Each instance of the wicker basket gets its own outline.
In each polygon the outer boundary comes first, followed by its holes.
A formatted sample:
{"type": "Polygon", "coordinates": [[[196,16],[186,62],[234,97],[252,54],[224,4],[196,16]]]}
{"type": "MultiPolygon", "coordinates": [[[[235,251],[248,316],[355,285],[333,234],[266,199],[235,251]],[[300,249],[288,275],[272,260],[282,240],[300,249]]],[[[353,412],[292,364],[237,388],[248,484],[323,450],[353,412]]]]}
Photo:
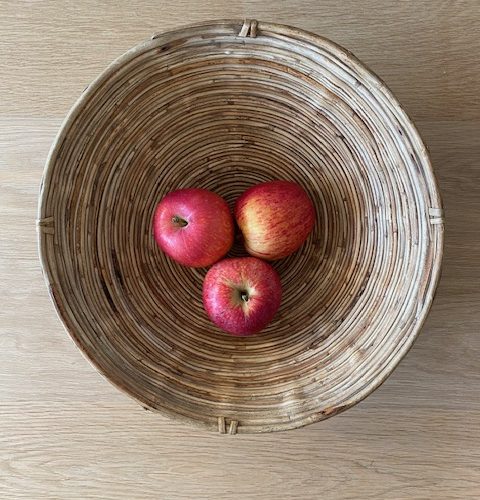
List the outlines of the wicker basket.
{"type": "Polygon", "coordinates": [[[303,426],[329,417],[357,403],[383,382],[413,343],[430,307],[440,270],[443,236],[442,207],[427,151],[411,121],[386,86],[348,52],[324,38],[286,26],[253,21],[226,21],[208,22],[153,36],[112,63],[84,92],[67,117],[51,149],[42,183],[38,223],[42,265],[53,301],[66,328],[85,355],[108,379],[149,409],[223,433],[279,431],[303,426]],[[274,264],[283,279],[284,299],[274,322],[259,336],[238,339],[216,330],[202,309],[201,290],[205,270],[183,268],[164,256],[154,243],[151,228],[153,209],[165,193],[183,187],[203,187],[217,192],[231,203],[250,185],[273,179],[290,179],[302,184],[314,201],[318,222],[309,240],[298,253],[274,264]]]}

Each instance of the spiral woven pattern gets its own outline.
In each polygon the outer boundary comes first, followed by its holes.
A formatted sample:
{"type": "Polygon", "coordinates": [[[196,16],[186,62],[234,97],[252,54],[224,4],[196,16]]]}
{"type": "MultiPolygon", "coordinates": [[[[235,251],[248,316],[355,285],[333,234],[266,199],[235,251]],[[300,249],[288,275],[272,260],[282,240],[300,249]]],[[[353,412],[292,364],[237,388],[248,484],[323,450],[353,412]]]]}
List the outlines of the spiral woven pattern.
{"type": "MultiPolygon", "coordinates": [[[[42,264],[53,300],[64,324],[80,348],[103,374],[147,408],[224,433],[276,431],[297,427],[326,418],[360,401],[383,381],[410,347],[429,309],[440,270],[443,235],[441,204],[425,147],[410,120],[385,86],[349,53],[323,38],[289,27],[251,21],[217,21],[158,35],[127,52],[88,87],[67,117],[48,158],[40,199],[39,233],[42,264]],[[182,268],[159,251],[152,236],[152,218],[156,204],[168,191],[188,187],[209,188],[224,197],[231,205],[245,189],[257,183],[276,179],[292,180],[303,186],[316,206],[317,225],[306,243],[297,253],[274,264],[281,277],[284,296],[278,315],[261,335],[241,339],[224,334],[210,322],[202,306],[202,281],[207,269],[182,268]]],[[[242,248],[237,245],[230,254],[242,255],[242,248]]]]}

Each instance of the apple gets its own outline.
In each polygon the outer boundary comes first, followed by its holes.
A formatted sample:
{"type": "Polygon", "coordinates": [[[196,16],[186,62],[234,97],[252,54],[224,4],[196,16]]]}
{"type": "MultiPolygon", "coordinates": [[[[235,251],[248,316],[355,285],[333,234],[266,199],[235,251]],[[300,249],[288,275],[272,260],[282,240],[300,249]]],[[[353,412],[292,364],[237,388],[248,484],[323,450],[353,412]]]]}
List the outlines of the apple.
{"type": "Polygon", "coordinates": [[[227,253],[233,244],[234,234],[234,223],[228,206],[224,199],[212,192],[204,189],[191,188],[174,191],[168,194],[162,199],[156,208],[153,221],[154,238],[161,249],[173,259],[184,265],[192,267],[206,267],[217,261],[227,253]]]}
{"type": "Polygon", "coordinates": [[[315,221],[315,209],[307,194],[302,187],[293,182],[278,180],[256,185],[246,190],[236,202],[234,213],[238,225],[243,235],[245,246],[248,253],[254,256],[268,260],[276,260],[287,256],[297,250],[304,242],[314,227],[315,221]]]}
{"type": "Polygon", "coordinates": [[[203,301],[205,310],[212,321],[221,329],[231,334],[239,336],[245,336],[257,333],[261,330],[272,320],[280,305],[282,293],[280,279],[274,268],[265,261],[252,257],[223,259],[210,268],[206,275],[203,286],[203,301]]]}

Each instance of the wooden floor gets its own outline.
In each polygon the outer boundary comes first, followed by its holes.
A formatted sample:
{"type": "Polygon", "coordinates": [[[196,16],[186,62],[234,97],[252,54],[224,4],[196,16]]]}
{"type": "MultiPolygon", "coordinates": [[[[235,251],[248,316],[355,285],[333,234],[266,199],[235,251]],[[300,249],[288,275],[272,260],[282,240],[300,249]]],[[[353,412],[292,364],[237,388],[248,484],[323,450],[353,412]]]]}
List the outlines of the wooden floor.
{"type": "Polygon", "coordinates": [[[459,499],[480,498],[480,1],[439,1],[264,1],[182,0],[175,2],[144,1],[4,1],[0,1],[0,362],[0,499],[240,499],[459,499]],[[95,372],[65,333],[46,294],[37,256],[35,225],[38,186],[49,147],[64,116],[80,92],[111,60],[154,32],[190,22],[221,17],[248,17],[296,25],[331,38],[352,51],[386,81],[415,121],[429,148],[446,207],[446,241],[443,276],[431,313],[416,344],[389,380],[365,401],[340,416],[294,432],[256,436],[219,436],[191,430],[140,408],[95,372]]]}

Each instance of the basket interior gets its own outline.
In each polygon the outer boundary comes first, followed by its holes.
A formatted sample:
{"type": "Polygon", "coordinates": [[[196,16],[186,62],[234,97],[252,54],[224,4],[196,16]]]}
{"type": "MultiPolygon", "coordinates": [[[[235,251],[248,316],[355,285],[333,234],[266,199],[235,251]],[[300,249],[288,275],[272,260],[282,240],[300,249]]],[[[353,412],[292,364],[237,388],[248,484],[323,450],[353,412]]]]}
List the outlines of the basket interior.
{"type": "MultiPolygon", "coordinates": [[[[221,23],[165,34],[130,51],[105,72],[81,98],[65,124],[50,157],[42,194],[41,217],[53,221],[54,231],[41,234],[43,260],[54,299],[67,328],[83,351],[108,378],[148,407],[216,429],[218,416],[238,422],[239,433],[287,429],[321,419],[355,403],[381,382],[409,347],[429,306],[435,274],[434,257],[438,251],[438,226],[430,224],[429,209],[440,206],[424,147],[404,113],[378,80],[341,49],[324,40],[259,24],[256,36],[238,37],[242,25],[221,23]],[[207,270],[182,267],[166,257],[155,245],[151,229],[154,207],[167,192],[184,187],[201,187],[215,191],[231,203],[252,184],[275,179],[289,179],[302,185],[314,202],[318,221],[306,244],[295,254],[274,264],[281,277],[284,295],[278,315],[262,334],[248,338],[233,337],[219,331],[208,319],[202,307],[202,280],[207,270]]],[[[243,249],[237,244],[231,255],[242,255],[243,249]]]]}

